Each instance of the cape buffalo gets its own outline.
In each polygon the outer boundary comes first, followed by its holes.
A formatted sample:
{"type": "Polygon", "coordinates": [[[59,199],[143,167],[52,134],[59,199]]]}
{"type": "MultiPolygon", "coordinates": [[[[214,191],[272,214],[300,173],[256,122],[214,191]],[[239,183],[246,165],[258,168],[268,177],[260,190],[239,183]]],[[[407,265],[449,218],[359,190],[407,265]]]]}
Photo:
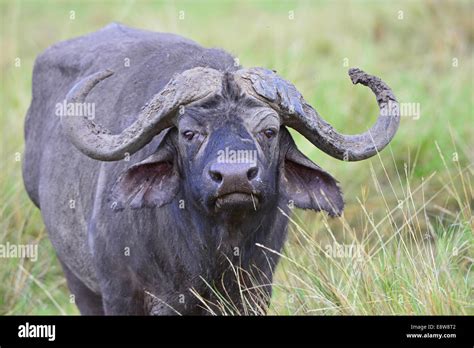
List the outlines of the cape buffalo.
{"type": "Polygon", "coordinates": [[[25,130],[26,146],[23,173],[25,187],[31,199],[40,210],[51,241],[64,270],[71,291],[82,314],[192,314],[223,313],[214,305],[218,292],[225,295],[237,312],[245,313],[244,305],[252,304],[265,311],[271,292],[272,275],[285,239],[290,211],[294,207],[326,212],[333,217],[342,213],[343,201],[337,181],[298,150],[286,127],[293,128],[326,153],[340,160],[357,161],[373,156],[385,147],[395,135],[399,122],[398,104],[391,90],[383,81],[358,69],[348,71],[353,82],[369,86],[376,96],[381,113],[374,126],[361,135],[342,135],[322,119],[314,108],[308,104],[294,86],[269,69],[239,67],[231,55],[222,50],[203,48],[194,42],[176,35],[149,32],[112,24],[94,33],[53,45],[37,58],[33,74],[32,100],[26,119],[25,130]],[[201,305],[208,300],[209,307],[201,305]]]}

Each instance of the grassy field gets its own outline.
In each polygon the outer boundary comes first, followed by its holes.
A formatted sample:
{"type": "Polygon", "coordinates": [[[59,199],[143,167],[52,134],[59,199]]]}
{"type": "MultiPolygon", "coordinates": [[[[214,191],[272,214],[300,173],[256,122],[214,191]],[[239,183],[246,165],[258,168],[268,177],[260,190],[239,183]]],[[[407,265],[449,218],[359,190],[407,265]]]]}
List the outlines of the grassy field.
{"type": "Polygon", "coordinates": [[[38,244],[39,256],[36,262],[26,259],[0,258],[0,314],[79,314],[70,299],[66,283],[38,211],[29,200],[23,188],[21,173],[24,117],[30,102],[32,67],[36,56],[53,43],[94,31],[113,21],[140,28],[180,34],[209,47],[220,47],[234,54],[244,66],[261,66],[277,70],[280,75],[293,82],[312,105],[342,133],[362,132],[376,119],[377,107],[370,90],[350,84],[347,74],[348,67],[359,67],[384,79],[393,89],[400,102],[420,106],[420,115],[402,116],[399,132],[388,148],[372,159],[355,163],[340,162],[322,153],[297,134],[293,133],[300,148],[341,182],[346,202],[345,214],[340,218],[330,219],[323,215],[299,211],[293,216],[288,240],[277,270],[270,314],[474,314],[473,277],[474,244],[472,211],[473,199],[474,116],[473,91],[474,6],[472,1],[437,2],[433,1],[252,1],[0,1],[1,39],[0,71],[1,75],[0,98],[0,244],[38,244]]]}

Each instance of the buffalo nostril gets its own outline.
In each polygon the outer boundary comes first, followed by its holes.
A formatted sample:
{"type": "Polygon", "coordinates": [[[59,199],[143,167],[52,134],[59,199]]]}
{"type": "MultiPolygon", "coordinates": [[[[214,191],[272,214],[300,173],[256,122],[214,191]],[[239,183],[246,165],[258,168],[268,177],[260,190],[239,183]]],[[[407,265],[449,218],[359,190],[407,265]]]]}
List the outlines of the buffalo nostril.
{"type": "Polygon", "coordinates": [[[247,176],[248,180],[252,180],[257,176],[258,172],[258,168],[257,167],[254,167],[250,168],[247,172],[247,176]]]}
{"type": "Polygon", "coordinates": [[[212,180],[218,183],[221,183],[223,179],[222,174],[219,172],[214,170],[210,170],[209,172],[209,176],[210,176],[212,180]]]}

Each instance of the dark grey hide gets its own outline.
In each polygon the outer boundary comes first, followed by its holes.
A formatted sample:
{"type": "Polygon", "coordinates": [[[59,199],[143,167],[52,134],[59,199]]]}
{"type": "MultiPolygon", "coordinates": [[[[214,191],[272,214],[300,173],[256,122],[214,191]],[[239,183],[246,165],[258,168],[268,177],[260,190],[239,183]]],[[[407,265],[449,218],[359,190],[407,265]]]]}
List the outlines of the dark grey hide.
{"type": "MultiPolygon", "coordinates": [[[[271,293],[272,275],[279,257],[265,248],[280,252],[286,236],[288,204],[307,209],[324,210],[331,215],[339,215],[343,207],[342,197],[335,180],[300,153],[276,113],[269,112],[262,101],[246,96],[235,82],[232,73],[239,69],[231,55],[218,49],[207,49],[176,35],[147,32],[113,24],[97,32],[53,45],[37,58],[33,74],[33,97],[26,121],[26,150],[23,171],[25,186],[33,202],[39,207],[52,243],[63,266],[71,292],[75,294],[78,307],[83,314],[208,314],[191,289],[210,302],[216,302],[209,286],[226,295],[238,311],[244,313],[236,272],[243,287],[259,287],[264,291],[250,290],[243,293],[251,303],[265,310],[271,293]],[[87,97],[87,103],[94,103],[97,121],[116,134],[135,122],[135,117],[151,98],[165,87],[173,76],[194,67],[206,67],[225,73],[220,94],[188,107],[177,119],[175,126],[162,132],[127,160],[108,162],[91,159],[79,151],[65,136],[59,117],[55,113],[57,104],[64,101],[69,90],[84,77],[106,69],[114,70],[114,75],[100,82],[87,97]],[[258,152],[257,164],[248,166],[223,165],[216,161],[217,152],[227,147],[258,152]],[[256,117],[262,111],[266,116],[256,117]]],[[[220,313],[217,307],[209,305],[216,313],[220,313]]]]}

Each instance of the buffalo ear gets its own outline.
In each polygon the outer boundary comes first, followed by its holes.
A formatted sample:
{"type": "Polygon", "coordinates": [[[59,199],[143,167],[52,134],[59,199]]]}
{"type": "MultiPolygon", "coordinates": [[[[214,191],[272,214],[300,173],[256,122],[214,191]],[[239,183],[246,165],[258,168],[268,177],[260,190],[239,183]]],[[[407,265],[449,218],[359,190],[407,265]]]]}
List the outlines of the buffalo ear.
{"type": "Polygon", "coordinates": [[[179,189],[179,175],[173,163],[172,151],[166,146],[160,146],[156,152],[145,160],[134,165],[123,172],[112,188],[111,197],[112,207],[116,210],[121,210],[128,206],[134,209],[146,207],[160,207],[171,202],[176,195],[179,189]]]}
{"type": "Polygon", "coordinates": [[[329,174],[315,164],[299,151],[293,143],[289,148],[285,156],[283,172],[281,176],[282,180],[282,185],[286,193],[288,199],[293,202],[296,207],[304,209],[311,209],[317,211],[324,211],[328,212],[330,216],[338,216],[342,213],[344,205],[342,194],[336,180],[329,174]]]}

